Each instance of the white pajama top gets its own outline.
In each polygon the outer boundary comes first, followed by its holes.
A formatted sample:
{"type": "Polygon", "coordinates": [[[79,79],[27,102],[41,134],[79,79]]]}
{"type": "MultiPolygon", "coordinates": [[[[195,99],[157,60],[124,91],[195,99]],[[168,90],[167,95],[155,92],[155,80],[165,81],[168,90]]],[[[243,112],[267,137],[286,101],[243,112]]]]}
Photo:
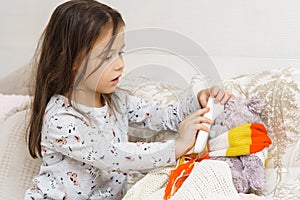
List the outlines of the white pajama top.
{"type": "Polygon", "coordinates": [[[132,96],[121,91],[116,91],[112,98],[116,99],[115,101],[117,109],[112,110],[107,106],[99,108],[93,108],[79,105],[74,102],[70,105],[67,98],[61,95],[52,96],[48,104],[45,113],[41,139],[43,164],[41,165],[39,174],[33,179],[34,186],[26,191],[25,198],[30,200],[49,199],[53,200],[120,199],[125,195],[127,182],[126,177],[127,172],[131,170],[148,170],[153,168],[175,164],[175,140],[166,141],[151,143],[136,143],[128,142],[128,126],[147,128],[155,131],[166,130],[170,130],[177,131],[179,123],[189,114],[200,108],[197,98],[194,96],[186,99],[173,105],[160,105],[155,102],[146,101],[138,97],[132,96]]]}

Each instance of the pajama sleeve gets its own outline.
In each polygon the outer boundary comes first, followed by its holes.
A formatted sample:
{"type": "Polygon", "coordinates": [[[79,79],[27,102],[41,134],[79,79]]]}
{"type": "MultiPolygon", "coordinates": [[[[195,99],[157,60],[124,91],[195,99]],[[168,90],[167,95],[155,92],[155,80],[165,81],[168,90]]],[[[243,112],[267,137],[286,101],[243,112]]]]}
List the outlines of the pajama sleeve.
{"type": "Polygon", "coordinates": [[[116,142],[110,139],[97,128],[89,125],[86,120],[79,116],[74,112],[59,111],[51,116],[46,116],[44,124],[41,145],[46,147],[55,153],[61,153],[62,155],[70,157],[81,162],[90,164],[98,168],[105,170],[119,170],[125,172],[129,170],[148,170],[157,167],[175,164],[175,141],[171,140],[166,142],[146,143],[116,142]]]}
{"type": "Polygon", "coordinates": [[[127,106],[127,110],[129,122],[130,126],[141,128],[147,128],[156,131],[167,130],[178,131],[178,125],[185,117],[198,109],[200,109],[200,105],[196,96],[194,95],[179,102],[172,105],[161,105],[156,102],[152,101],[147,101],[141,98],[129,95],[126,97],[128,98],[127,102],[129,102],[127,106]]]}

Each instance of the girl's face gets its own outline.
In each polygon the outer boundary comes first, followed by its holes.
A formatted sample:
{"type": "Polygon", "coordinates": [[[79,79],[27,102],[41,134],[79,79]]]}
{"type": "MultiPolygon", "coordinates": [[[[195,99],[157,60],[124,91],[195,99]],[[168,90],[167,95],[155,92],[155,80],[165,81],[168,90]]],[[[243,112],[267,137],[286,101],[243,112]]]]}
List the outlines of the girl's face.
{"type": "Polygon", "coordinates": [[[109,94],[115,91],[117,85],[122,74],[124,67],[123,57],[124,39],[124,32],[122,26],[116,36],[111,48],[106,48],[111,38],[111,29],[104,37],[100,37],[96,42],[94,46],[90,56],[88,62],[87,70],[83,79],[80,85],[76,94],[76,100],[85,105],[93,107],[98,107],[98,102],[100,102],[100,94],[109,94]],[[95,99],[95,102],[87,102],[92,100],[95,99]],[[99,68],[99,66],[102,62],[102,64],[99,68]]]}
{"type": "Polygon", "coordinates": [[[89,77],[93,83],[92,84],[97,86],[96,88],[96,92],[102,94],[110,94],[115,90],[120,77],[122,74],[124,68],[123,55],[124,42],[124,38],[123,27],[115,37],[115,39],[111,48],[107,50],[106,48],[107,44],[111,38],[110,35],[106,38],[96,42],[95,46],[92,52],[91,58],[89,62],[88,68],[93,70],[100,65],[93,62],[103,62],[100,68],[95,71],[94,74],[89,77]],[[96,55],[96,58],[93,58],[94,52],[96,55]],[[100,53],[100,57],[96,54],[100,53]]]}

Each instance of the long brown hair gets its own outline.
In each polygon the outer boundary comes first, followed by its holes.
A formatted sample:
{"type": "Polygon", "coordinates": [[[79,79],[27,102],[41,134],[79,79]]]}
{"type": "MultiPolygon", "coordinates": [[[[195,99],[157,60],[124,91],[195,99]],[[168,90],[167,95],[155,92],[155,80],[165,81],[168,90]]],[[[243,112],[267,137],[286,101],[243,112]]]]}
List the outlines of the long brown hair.
{"type": "Polygon", "coordinates": [[[71,102],[71,92],[76,85],[82,78],[86,70],[87,64],[86,58],[91,51],[95,42],[102,34],[107,33],[107,26],[112,30],[112,36],[116,34],[119,28],[124,25],[124,21],[118,12],[108,6],[93,0],[73,0],[59,5],[54,11],[47,26],[44,31],[39,42],[35,56],[37,57],[37,68],[35,80],[35,88],[29,125],[27,138],[30,155],[34,158],[41,157],[41,134],[46,106],[53,95],[58,94],[66,95],[71,102]],[[85,60],[83,69],[74,84],[77,73],[77,67],[85,60]]]}

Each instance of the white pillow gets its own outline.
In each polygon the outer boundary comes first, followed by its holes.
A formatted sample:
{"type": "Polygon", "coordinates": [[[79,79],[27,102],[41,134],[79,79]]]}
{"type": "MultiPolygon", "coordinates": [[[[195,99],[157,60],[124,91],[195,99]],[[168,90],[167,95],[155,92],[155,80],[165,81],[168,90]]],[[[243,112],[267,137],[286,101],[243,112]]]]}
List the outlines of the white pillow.
{"type": "Polygon", "coordinates": [[[26,144],[25,140],[26,126],[29,115],[30,100],[17,107],[15,107],[4,117],[0,121],[0,137],[1,135],[0,145],[0,199],[11,200],[24,199],[25,190],[33,186],[32,179],[38,172],[41,164],[41,159],[32,159],[29,154],[26,144]]]}
{"type": "Polygon", "coordinates": [[[24,103],[28,102],[30,99],[29,95],[10,95],[0,94],[0,119],[6,115],[11,109],[19,106],[23,104],[24,103]]]}
{"type": "Polygon", "coordinates": [[[0,79],[0,93],[4,94],[15,95],[15,94],[22,95],[26,95],[31,94],[33,93],[34,83],[35,79],[32,77],[35,77],[35,71],[34,64],[35,63],[31,62],[23,66],[12,72],[6,76],[0,79]]]}

